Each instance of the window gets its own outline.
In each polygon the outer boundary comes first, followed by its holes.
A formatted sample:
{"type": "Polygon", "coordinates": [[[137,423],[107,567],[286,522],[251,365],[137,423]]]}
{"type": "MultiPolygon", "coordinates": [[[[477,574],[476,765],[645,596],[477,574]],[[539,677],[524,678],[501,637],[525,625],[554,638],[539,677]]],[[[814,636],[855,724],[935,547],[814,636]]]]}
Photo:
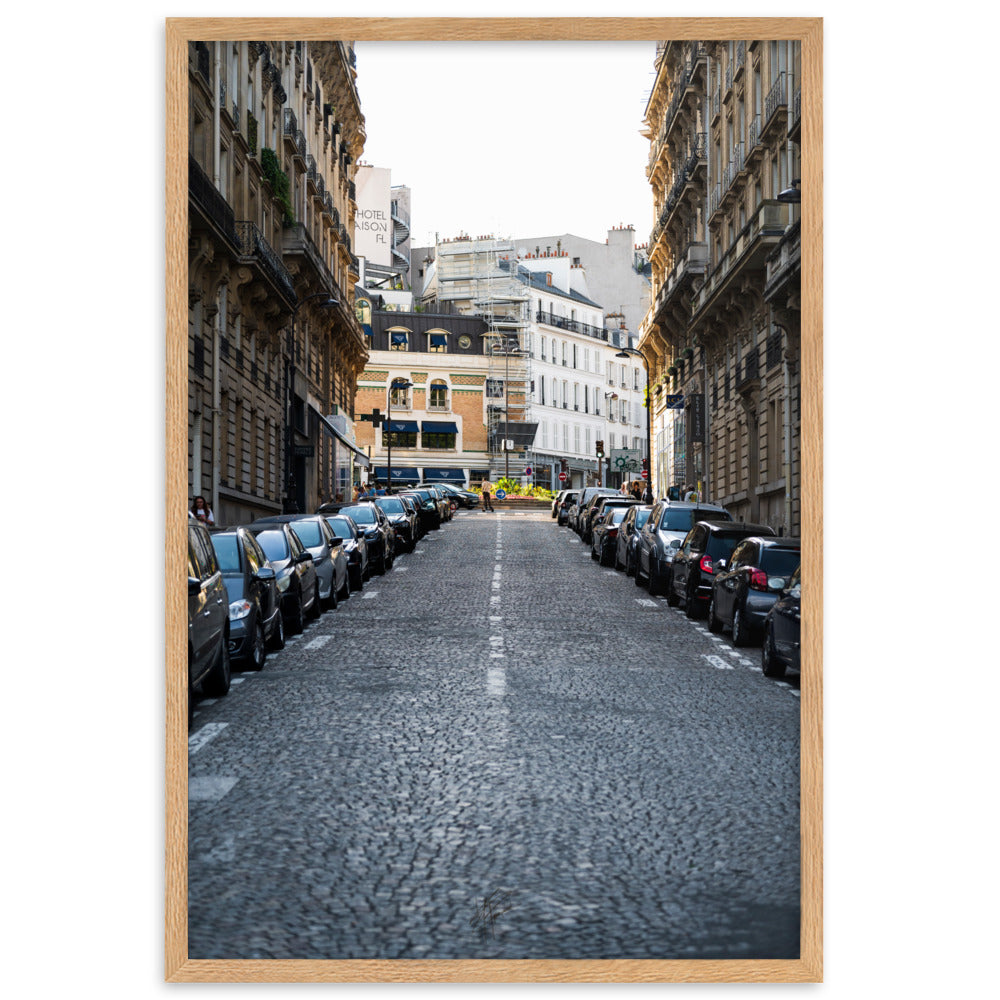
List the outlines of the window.
{"type": "Polygon", "coordinates": [[[450,450],[456,450],[456,445],[457,435],[453,433],[440,433],[423,431],[423,447],[427,449],[450,450]]]}
{"type": "Polygon", "coordinates": [[[417,447],[417,432],[387,432],[383,429],[383,446],[389,445],[393,448],[408,448],[413,449],[417,447]]]}
{"type": "Polygon", "coordinates": [[[393,387],[390,391],[390,400],[393,407],[409,409],[411,408],[409,393],[409,389],[401,387],[393,387]]]}
{"type": "Polygon", "coordinates": [[[540,355],[542,361],[546,360],[546,337],[542,336],[540,340],[540,355]]]}
{"type": "Polygon", "coordinates": [[[429,409],[445,410],[448,409],[448,388],[446,383],[442,380],[436,380],[431,382],[430,386],[429,401],[429,409]]]}
{"type": "Polygon", "coordinates": [[[442,333],[432,333],[428,335],[429,342],[428,349],[430,353],[447,353],[447,335],[442,333]]]}
{"type": "Polygon", "coordinates": [[[409,337],[407,331],[390,331],[389,345],[389,349],[393,351],[408,351],[409,337]]]}

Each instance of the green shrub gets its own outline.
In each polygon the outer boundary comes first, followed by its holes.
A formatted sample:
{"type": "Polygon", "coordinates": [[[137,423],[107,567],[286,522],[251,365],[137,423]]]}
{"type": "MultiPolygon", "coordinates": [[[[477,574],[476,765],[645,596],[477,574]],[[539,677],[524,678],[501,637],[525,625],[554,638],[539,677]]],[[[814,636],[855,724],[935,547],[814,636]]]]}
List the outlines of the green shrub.
{"type": "Polygon", "coordinates": [[[265,178],[271,186],[276,199],[283,210],[285,224],[290,225],[295,223],[294,213],[290,198],[290,184],[288,176],[281,169],[277,155],[271,148],[261,148],[260,162],[265,178]]]}

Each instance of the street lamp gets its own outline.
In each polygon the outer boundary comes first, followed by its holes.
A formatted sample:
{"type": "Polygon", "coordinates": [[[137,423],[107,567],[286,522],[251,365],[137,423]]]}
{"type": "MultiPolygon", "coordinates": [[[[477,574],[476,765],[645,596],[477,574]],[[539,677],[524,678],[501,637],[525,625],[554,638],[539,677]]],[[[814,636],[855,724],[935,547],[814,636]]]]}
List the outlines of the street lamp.
{"type": "Polygon", "coordinates": [[[324,298],[319,308],[333,308],[340,304],[338,300],[324,290],[307,296],[296,303],[292,310],[285,366],[286,392],[285,457],[285,495],[282,513],[298,513],[294,491],[296,484],[292,470],[293,412],[294,379],[296,370],[295,361],[295,323],[298,310],[309,301],[319,298],[324,298]]]}
{"type": "Polygon", "coordinates": [[[650,382],[650,368],[648,359],[641,350],[629,347],[623,347],[614,357],[626,359],[631,355],[639,356],[642,360],[646,371],[647,381],[646,393],[647,425],[647,453],[646,457],[647,475],[647,487],[652,495],[651,434],[651,408],[652,404],[650,382]]]}
{"type": "Polygon", "coordinates": [[[391,492],[391,438],[393,432],[391,426],[391,416],[392,394],[395,389],[407,389],[413,387],[413,383],[401,377],[397,377],[392,379],[389,385],[389,389],[387,403],[387,413],[385,426],[387,429],[386,434],[387,456],[387,492],[391,492]]]}

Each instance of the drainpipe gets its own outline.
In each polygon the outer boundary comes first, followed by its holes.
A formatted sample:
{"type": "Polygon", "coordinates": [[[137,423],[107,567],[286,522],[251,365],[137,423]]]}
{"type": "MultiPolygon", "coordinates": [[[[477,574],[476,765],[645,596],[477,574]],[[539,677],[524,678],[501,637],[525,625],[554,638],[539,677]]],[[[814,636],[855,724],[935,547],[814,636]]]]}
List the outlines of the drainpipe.
{"type": "Polygon", "coordinates": [[[783,472],[785,483],[784,510],[784,517],[787,535],[792,535],[792,439],[791,416],[791,360],[787,347],[783,354],[783,377],[784,381],[783,406],[784,437],[783,472]]]}
{"type": "MultiPolygon", "coordinates": [[[[219,510],[219,486],[221,457],[220,412],[221,389],[220,372],[221,355],[220,348],[219,312],[217,308],[212,353],[212,415],[211,508],[215,516],[220,519],[217,523],[222,523],[219,510]]],[[[221,129],[219,100],[220,86],[221,42],[216,41],[214,47],[215,51],[213,81],[214,92],[213,109],[213,182],[218,191],[220,183],[221,129]]],[[[221,320],[224,332],[225,319],[224,314],[221,320]]]]}

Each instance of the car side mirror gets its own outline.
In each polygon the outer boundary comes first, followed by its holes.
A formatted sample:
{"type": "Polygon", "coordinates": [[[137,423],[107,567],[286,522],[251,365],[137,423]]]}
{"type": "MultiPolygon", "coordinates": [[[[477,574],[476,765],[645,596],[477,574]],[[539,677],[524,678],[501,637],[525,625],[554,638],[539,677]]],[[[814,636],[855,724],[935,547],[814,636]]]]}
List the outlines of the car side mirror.
{"type": "Polygon", "coordinates": [[[680,549],[682,544],[681,540],[676,538],[670,539],[669,545],[671,548],[680,549]]]}
{"type": "Polygon", "coordinates": [[[303,551],[296,559],[296,562],[312,561],[313,559],[311,552],[307,551],[303,551]]]}
{"type": "Polygon", "coordinates": [[[335,548],[342,545],[343,539],[339,537],[335,537],[329,541],[330,547],[335,548]]]}
{"type": "Polygon", "coordinates": [[[195,596],[199,594],[201,589],[201,583],[200,579],[193,577],[188,577],[188,590],[189,596],[195,596]]]}
{"type": "Polygon", "coordinates": [[[275,579],[276,575],[272,567],[268,566],[263,566],[256,571],[255,576],[257,579],[266,581],[275,579]]]}

